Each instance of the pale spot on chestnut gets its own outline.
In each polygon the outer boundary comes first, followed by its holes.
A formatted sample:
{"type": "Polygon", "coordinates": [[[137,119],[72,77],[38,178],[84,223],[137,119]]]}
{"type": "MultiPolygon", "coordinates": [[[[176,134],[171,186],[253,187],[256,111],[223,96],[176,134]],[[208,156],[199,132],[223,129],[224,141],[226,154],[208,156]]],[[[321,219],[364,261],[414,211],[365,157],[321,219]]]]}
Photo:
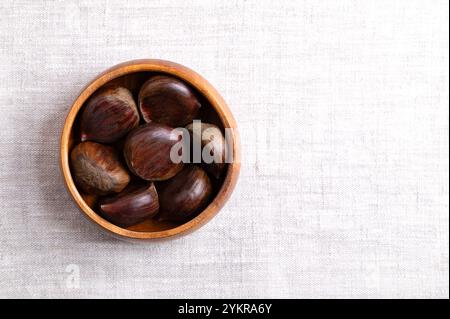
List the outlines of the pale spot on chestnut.
{"type": "Polygon", "coordinates": [[[130,180],[130,176],[119,160],[116,152],[112,147],[93,142],[87,141],[75,146],[71,153],[71,162],[72,172],[76,183],[82,190],[88,193],[102,195],[122,191],[128,184],[130,180]]]}

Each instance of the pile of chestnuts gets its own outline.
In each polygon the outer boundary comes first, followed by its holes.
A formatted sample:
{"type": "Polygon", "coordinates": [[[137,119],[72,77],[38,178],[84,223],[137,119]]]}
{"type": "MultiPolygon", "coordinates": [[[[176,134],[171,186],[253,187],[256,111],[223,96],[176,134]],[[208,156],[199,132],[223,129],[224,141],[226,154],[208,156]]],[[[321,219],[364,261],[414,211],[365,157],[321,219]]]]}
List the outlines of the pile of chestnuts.
{"type": "MultiPolygon", "coordinates": [[[[187,161],[173,161],[170,155],[172,148],[181,138],[173,133],[174,128],[185,127],[190,139],[194,138],[193,120],[199,119],[201,104],[196,92],[179,79],[166,75],[153,75],[141,86],[137,96],[137,105],[130,89],[116,85],[107,86],[94,93],[84,106],[78,118],[79,132],[78,137],[80,142],[73,147],[70,156],[71,171],[78,189],[83,193],[91,195],[96,199],[93,207],[104,218],[121,227],[129,227],[151,218],[157,220],[183,223],[193,218],[205,208],[212,200],[216,183],[222,176],[226,165],[221,161],[201,162],[197,165],[187,161]]],[[[209,147],[208,152],[221,158],[225,152],[225,142],[221,130],[213,124],[201,123],[200,133],[209,128],[212,133],[206,138],[200,137],[202,147],[209,147]]]]}

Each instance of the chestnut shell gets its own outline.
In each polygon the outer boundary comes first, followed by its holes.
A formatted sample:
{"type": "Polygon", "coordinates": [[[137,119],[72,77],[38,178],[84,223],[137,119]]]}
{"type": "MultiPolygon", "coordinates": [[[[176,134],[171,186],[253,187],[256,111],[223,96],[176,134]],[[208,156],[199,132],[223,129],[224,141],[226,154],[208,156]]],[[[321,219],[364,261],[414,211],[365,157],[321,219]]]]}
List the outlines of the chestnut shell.
{"type": "Polygon", "coordinates": [[[155,122],[165,124],[174,127],[180,127],[184,126],[193,120],[197,115],[201,105],[194,93],[185,83],[173,77],[162,75],[158,75],[149,79],[140,89],[138,102],[140,111],[145,122],[155,122]]]}
{"type": "Polygon", "coordinates": [[[123,87],[108,87],[101,90],[89,99],[81,116],[80,122],[81,136],[82,141],[90,140],[103,143],[111,143],[116,141],[127,134],[129,131],[138,126],[139,120],[139,113],[131,93],[129,90],[123,87]]]}
{"type": "Polygon", "coordinates": [[[151,122],[134,130],[127,136],[124,147],[124,156],[127,164],[132,173],[145,180],[152,181],[157,181],[169,179],[178,173],[183,168],[183,162],[175,163],[170,159],[170,152],[172,148],[179,140],[178,135],[174,132],[172,128],[162,124],[151,122]]]}
{"type": "Polygon", "coordinates": [[[157,184],[157,188],[159,196],[161,214],[159,219],[177,222],[185,222],[193,217],[203,209],[208,203],[212,193],[212,186],[209,178],[204,170],[194,165],[186,166],[181,172],[171,179],[157,184]]]}
{"type": "Polygon", "coordinates": [[[151,184],[138,187],[129,187],[120,193],[116,195],[105,197],[99,200],[99,209],[102,216],[106,219],[119,226],[124,227],[132,226],[152,217],[158,213],[159,207],[158,195],[155,188],[154,183],[149,183],[151,184]]]}
{"type": "Polygon", "coordinates": [[[186,128],[189,132],[191,140],[191,148],[193,152],[193,139],[196,138],[201,144],[202,153],[208,152],[212,158],[212,162],[208,163],[204,162],[203,156],[201,157],[202,161],[202,167],[216,179],[220,178],[226,166],[225,159],[227,146],[221,131],[217,125],[202,122],[198,124],[200,129],[195,129],[196,122],[186,125],[186,128]]]}
{"type": "Polygon", "coordinates": [[[130,180],[130,176],[119,160],[116,152],[112,147],[89,141],[85,141],[75,146],[71,153],[71,166],[74,179],[81,189],[89,194],[105,195],[105,194],[122,191],[128,184],[130,180]]]}

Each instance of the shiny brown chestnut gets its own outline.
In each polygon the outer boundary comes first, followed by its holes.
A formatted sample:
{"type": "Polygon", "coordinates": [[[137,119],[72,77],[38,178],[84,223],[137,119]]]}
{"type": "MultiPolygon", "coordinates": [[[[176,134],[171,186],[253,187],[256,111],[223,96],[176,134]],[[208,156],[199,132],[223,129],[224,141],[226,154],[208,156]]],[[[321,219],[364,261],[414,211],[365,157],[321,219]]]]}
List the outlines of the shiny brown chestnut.
{"type": "Polygon", "coordinates": [[[160,209],[160,219],[176,222],[185,222],[201,211],[207,205],[212,193],[212,186],[208,176],[204,170],[196,166],[192,165],[186,167],[174,177],[157,185],[157,190],[159,195],[160,209]]]}
{"type": "Polygon", "coordinates": [[[103,143],[112,143],[124,136],[131,130],[137,126],[139,122],[139,113],[131,93],[129,90],[123,87],[108,87],[101,90],[92,97],[88,102],[81,116],[80,122],[81,128],[81,140],[84,141],[90,140],[103,143]]]}
{"type": "Polygon", "coordinates": [[[226,150],[226,145],[225,140],[221,131],[216,125],[197,121],[193,122],[185,127],[189,132],[191,140],[192,151],[194,162],[200,161],[200,158],[195,159],[195,156],[199,157],[200,154],[196,154],[195,143],[201,144],[200,145],[202,167],[208,172],[216,178],[220,177],[226,166],[225,162],[226,150]]]}
{"type": "Polygon", "coordinates": [[[173,129],[165,125],[151,122],[134,130],[127,136],[124,147],[124,153],[125,159],[130,170],[136,175],[145,180],[154,181],[159,181],[171,178],[181,170],[183,166],[183,162],[176,163],[172,160],[170,155],[172,147],[179,141],[179,137],[173,129]]]}
{"type": "Polygon", "coordinates": [[[173,77],[162,75],[158,75],[149,79],[140,89],[138,102],[141,113],[145,122],[155,122],[165,124],[174,127],[180,127],[184,126],[193,120],[197,115],[201,105],[192,90],[183,82],[173,77]]]}
{"type": "Polygon", "coordinates": [[[123,227],[128,227],[139,223],[148,218],[152,217],[158,213],[159,207],[158,195],[155,188],[154,183],[149,183],[151,184],[138,187],[129,187],[117,195],[102,198],[99,202],[99,209],[101,214],[104,218],[117,225],[123,227]]]}
{"type": "Polygon", "coordinates": [[[75,146],[71,153],[71,165],[74,178],[80,188],[89,194],[94,194],[103,195],[122,191],[128,184],[130,180],[130,176],[127,171],[122,165],[118,159],[118,155],[112,147],[89,141],[85,141],[75,146]]]}

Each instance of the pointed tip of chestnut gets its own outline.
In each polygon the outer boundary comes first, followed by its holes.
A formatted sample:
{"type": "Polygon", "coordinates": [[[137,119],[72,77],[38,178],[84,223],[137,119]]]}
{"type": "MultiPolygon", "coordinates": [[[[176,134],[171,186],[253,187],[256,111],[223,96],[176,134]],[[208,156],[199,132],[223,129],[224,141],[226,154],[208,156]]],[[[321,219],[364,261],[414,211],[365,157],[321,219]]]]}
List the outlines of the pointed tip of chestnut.
{"type": "Polygon", "coordinates": [[[88,140],[89,138],[89,136],[87,134],[83,133],[82,133],[80,137],[81,142],[84,142],[88,140]]]}

